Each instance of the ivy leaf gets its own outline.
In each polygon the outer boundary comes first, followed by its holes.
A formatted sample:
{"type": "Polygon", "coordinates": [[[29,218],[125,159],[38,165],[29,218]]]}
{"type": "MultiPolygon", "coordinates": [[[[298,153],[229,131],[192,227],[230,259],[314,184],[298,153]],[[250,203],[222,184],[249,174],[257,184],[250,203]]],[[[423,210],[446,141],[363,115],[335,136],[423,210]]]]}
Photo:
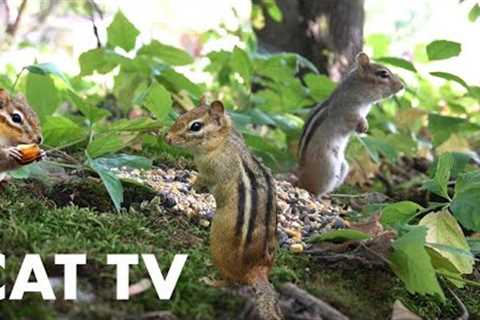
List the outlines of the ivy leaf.
{"type": "Polygon", "coordinates": [[[425,184],[426,189],[438,195],[444,197],[442,198],[450,199],[448,192],[448,183],[450,179],[452,169],[454,165],[454,159],[451,153],[447,153],[440,156],[437,162],[436,170],[435,171],[434,178],[426,183],[425,184]]]}
{"type": "Polygon", "coordinates": [[[90,167],[99,175],[108,192],[115,207],[117,211],[120,211],[124,198],[123,195],[123,187],[119,179],[106,167],[102,165],[100,158],[93,161],[87,153],[87,162],[90,167]]]}
{"type": "Polygon", "coordinates": [[[47,75],[41,75],[34,73],[29,73],[26,82],[26,94],[27,100],[39,117],[42,124],[45,122],[45,118],[53,114],[57,109],[60,103],[58,91],[51,77],[47,75]]]}
{"type": "Polygon", "coordinates": [[[188,53],[183,50],[179,49],[175,47],[163,44],[156,40],[152,40],[149,44],[142,46],[138,52],[138,55],[143,55],[152,56],[157,58],[161,60],[165,63],[169,65],[174,65],[178,66],[183,65],[187,65],[193,63],[193,58],[188,53]]]}
{"type": "Polygon", "coordinates": [[[413,293],[438,295],[444,301],[445,297],[436,277],[434,269],[429,256],[425,248],[425,240],[428,230],[424,227],[415,227],[410,231],[394,241],[392,245],[394,250],[390,258],[391,267],[395,274],[404,282],[406,287],[409,292],[413,293]]]}
{"type": "Polygon", "coordinates": [[[119,10],[116,14],[111,24],[107,27],[107,31],[108,41],[107,46],[112,48],[119,47],[123,49],[127,52],[135,48],[136,38],[140,33],[138,29],[127,19],[123,13],[119,10]]]}
{"type": "Polygon", "coordinates": [[[429,247],[451,263],[459,273],[466,274],[470,274],[473,270],[474,259],[472,255],[458,253],[453,250],[447,250],[441,246],[447,246],[465,252],[469,253],[470,249],[462,231],[455,218],[446,210],[438,212],[433,212],[427,215],[420,220],[419,224],[427,227],[428,229],[426,237],[427,246],[429,247]]]}
{"type": "Polygon", "coordinates": [[[413,63],[402,58],[394,57],[382,57],[374,59],[376,60],[376,61],[387,64],[397,67],[402,68],[409,71],[414,72],[416,73],[417,71],[413,63]]]}
{"type": "Polygon", "coordinates": [[[165,120],[172,108],[172,101],[170,93],[166,90],[164,86],[156,82],[150,87],[144,99],[144,104],[146,108],[154,114],[157,120],[165,120]]]}
{"type": "Polygon", "coordinates": [[[337,230],[330,231],[313,237],[308,241],[313,243],[317,243],[325,241],[344,242],[350,240],[363,240],[370,239],[369,235],[363,232],[357,230],[351,229],[341,229],[337,230]]]}
{"type": "Polygon", "coordinates": [[[444,72],[430,72],[431,75],[435,77],[441,78],[449,81],[453,81],[461,85],[468,90],[470,89],[468,85],[463,79],[456,75],[450,73],[444,72]]]}
{"type": "Polygon", "coordinates": [[[451,58],[459,55],[461,51],[461,43],[445,40],[436,40],[427,45],[426,50],[430,61],[437,60],[442,60],[451,58]]]}
{"type": "Polygon", "coordinates": [[[408,223],[408,221],[416,215],[418,211],[423,210],[423,207],[413,202],[409,201],[401,201],[387,206],[383,208],[381,217],[380,222],[384,225],[393,227],[397,225],[402,225],[408,223]]]}
{"type": "Polygon", "coordinates": [[[79,142],[86,138],[87,134],[86,130],[78,125],[74,122],[66,117],[60,116],[47,116],[43,125],[43,132],[45,140],[45,144],[51,146],[55,147],[59,146],[68,145],[72,143],[79,142]]]}
{"type": "Polygon", "coordinates": [[[475,231],[480,233],[480,216],[478,213],[480,206],[480,187],[473,187],[471,188],[462,189],[460,192],[456,193],[451,203],[450,208],[455,216],[462,225],[467,229],[475,231]]]}

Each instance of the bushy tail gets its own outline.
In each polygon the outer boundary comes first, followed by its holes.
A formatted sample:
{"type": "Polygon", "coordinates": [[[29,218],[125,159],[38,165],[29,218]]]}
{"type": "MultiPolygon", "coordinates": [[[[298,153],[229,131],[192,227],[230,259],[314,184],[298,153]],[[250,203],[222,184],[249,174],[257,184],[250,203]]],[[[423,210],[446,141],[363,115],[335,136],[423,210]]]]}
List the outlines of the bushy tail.
{"type": "Polygon", "coordinates": [[[266,280],[262,280],[255,283],[253,287],[255,291],[255,303],[258,314],[262,320],[283,320],[284,318],[279,306],[277,294],[275,290],[271,284],[266,280]]]}

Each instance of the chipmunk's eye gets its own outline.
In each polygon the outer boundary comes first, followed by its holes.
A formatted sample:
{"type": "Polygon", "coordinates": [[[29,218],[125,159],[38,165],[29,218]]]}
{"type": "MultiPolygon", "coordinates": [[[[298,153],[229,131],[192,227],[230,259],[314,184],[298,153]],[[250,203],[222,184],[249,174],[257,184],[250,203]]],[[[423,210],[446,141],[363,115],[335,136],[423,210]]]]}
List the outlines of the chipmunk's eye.
{"type": "Polygon", "coordinates": [[[375,75],[381,78],[386,79],[390,78],[390,73],[386,70],[382,69],[384,70],[379,70],[375,72],[375,75]]]}
{"type": "Polygon", "coordinates": [[[203,126],[204,125],[200,122],[195,122],[193,123],[192,123],[190,127],[190,131],[197,132],[201,130],[203,126]]]}
{"type": "Polygon", "coordinates": [[[12,121],[15,123],[22,123],[22,119],[21,115],[17,113],[13,113],[11,116],[12,121]]]}

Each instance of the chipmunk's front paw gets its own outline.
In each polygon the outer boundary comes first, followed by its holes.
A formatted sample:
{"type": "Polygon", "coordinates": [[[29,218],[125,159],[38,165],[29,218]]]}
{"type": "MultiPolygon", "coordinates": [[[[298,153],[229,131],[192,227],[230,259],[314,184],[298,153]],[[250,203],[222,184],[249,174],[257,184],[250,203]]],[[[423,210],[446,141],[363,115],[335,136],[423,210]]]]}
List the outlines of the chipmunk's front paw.
{"type": "Polygon", "coordinates": [[[367,133],[369,128],[367,120],[362,118],[362,119],[357,122],[356,131],[358,133],[367,133]]]}
{"type": "Polygon", "coordinates": [[[21,164],[24,165],[32,163],[32,162],[40,160],[46,156],[46,152],[40,149],[37,145],[33,144],[27,145],[21,145],[14,147],[9,148],[8,151],[10,156],[21,164]]]}

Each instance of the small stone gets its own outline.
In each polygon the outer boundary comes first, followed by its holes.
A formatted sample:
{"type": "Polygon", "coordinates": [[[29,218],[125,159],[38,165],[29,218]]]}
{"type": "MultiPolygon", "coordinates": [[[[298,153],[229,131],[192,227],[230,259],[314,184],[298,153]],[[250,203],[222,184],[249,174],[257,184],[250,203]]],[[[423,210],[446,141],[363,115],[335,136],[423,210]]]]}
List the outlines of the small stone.
{"type": "Polygon", "coordinates": [[[299,253],[303,252],[304,248],[302,244],[298,243],[297,243],[290,245],[290,251],[292,251],[294,253],[299,253]]]}
{"type": "Polygon", "coordinates": [[[209,221],[205,219],[201,219],[199,223],[200,225],[206,228],[210,226],[210,221],[209,221]]]}

